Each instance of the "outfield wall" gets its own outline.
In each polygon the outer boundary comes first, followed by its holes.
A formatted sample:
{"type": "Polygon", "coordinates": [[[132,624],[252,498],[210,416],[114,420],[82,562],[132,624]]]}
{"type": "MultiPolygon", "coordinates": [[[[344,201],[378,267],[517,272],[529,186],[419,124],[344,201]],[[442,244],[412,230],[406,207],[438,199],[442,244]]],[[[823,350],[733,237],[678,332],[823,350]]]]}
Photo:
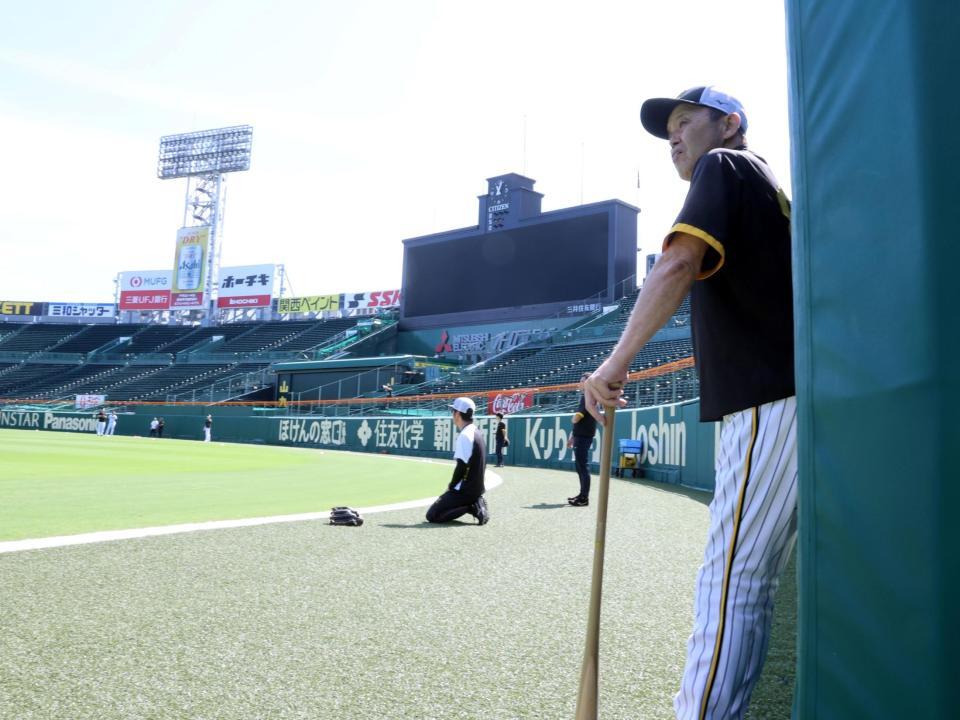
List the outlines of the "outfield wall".
{"type": "MultiPolygon", "coordinates": [[[[450,417],[430,418],[399,416],[347,418],[286,415],[286,411],[269,409],[259,414],[247,407],[149,406],[120,414],[115,434],[146,436],[153,416],[165,418],[164,438],[203,440],[203,420],[208,411],[214,414],[212,433],[214,441],[265,444],[445,458],[451,458],[456,430],[450,417]]],[[[718,423],[699,423],[699,403],[695,401],[652,408],[622,410],[616,413],[616,439],[639,439],[644,443],[640,463],[647,478],[712,491],[718,423]]],[[[573,451],[566,446],[572,427],[571,414],[512,415],[505,419],[510,440],[505,459],[507,465],[573,470],[573,451]]],[[[0,411],[0,427],[95,433],[93,414],[34,411],[0,411]]],[[[477,417],[476,425],[484,432],[489,453],[494,453],[495,417],[477,417]]],[[[595,473],[598,469],[601,429],[594,444],[591,457],[595,473]]],[[[618,447],[614,445],[615,465],[618,447]]]]}

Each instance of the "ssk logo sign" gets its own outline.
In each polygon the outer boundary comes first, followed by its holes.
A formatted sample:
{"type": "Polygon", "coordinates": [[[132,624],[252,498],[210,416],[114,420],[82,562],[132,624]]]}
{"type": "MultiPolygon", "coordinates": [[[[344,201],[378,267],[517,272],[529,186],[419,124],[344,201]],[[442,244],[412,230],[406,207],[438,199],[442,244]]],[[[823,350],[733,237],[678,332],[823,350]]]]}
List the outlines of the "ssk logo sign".
{"type": "Polygon", "coordinates": [[[488,398],[488,414],[495,414],[500,413],[505,415],[521,411],[521,410],[532,407],[533,403],[533,395],[532,391],[516,391],[511,393],[489,393],[488,398]]]}

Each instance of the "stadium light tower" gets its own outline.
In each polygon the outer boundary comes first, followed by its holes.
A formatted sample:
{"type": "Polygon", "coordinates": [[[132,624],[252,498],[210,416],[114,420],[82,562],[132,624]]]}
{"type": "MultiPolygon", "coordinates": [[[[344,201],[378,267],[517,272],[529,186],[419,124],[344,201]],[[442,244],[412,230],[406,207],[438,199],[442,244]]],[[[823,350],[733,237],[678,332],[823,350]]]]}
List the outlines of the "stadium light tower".
{"type": "MultiPolygon", "coordinates": [[[[161,137],[157,172],[160,179],[188,178],[182,228],[209,228],[207,245],[205,249],[206,271],[202,284],[202,293],[180,293],[182,304],[177,305],[177,292],[172,294],[171,310],[206,308],[204,325],[211,325],[216,313],[216,300],[214,294],[218,286],[218,279],[226,189],[226,173],[249,170],[252,142],[252,126],[243,125],[161,137]]],[[[192,267],[185,275],[195,279],[200,274],[192,267]]],[[[178,273],[175,269],[173,290],[177,289],[178,273]]],[[[196,262],[195,257],[191,254],[190,263],[196,262]]],[[[178,246],[178,263],[185,263],[180,258],[178,246]]]]}

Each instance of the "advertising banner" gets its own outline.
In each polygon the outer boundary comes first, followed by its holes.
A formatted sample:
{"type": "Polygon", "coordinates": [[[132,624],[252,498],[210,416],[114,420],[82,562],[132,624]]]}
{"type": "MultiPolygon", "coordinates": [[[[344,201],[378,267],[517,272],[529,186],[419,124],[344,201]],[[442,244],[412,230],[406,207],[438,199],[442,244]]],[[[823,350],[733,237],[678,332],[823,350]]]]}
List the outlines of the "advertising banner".
{"type": "Polygon", "coordinates": [[[67,413],[48,411],[6,411],[0,410],[0,428],[12,428],[53,431],[86,432],[94,432],[96,428],[96,418],[88,414],[67,413]]]}
{"type": "Polygon", "coordinates": [[[10,315],[33,316],[44,315],[45,303],[37,302],[14,301],[8,300],[0,300],[0,315],[10,315]]]}
{"type": "Polygon", "coordinates": [[[170,307],[172,309],[200,309],[205,307],[206,295],[205,296],[206,263],[210,241],[210,226],[197,226],[178,229],[170,307]]]}
{"type": "Polygon", "coordinates": [[[221,268],[219,278],[219,284],[217,304],[217,308],[245,308],[270,307],[272,300],[276,265],[252,265],[221,268]]]}
{"type": "Polygon", "coordinates": [[[358,293],[348,293],[344,294],[343,308],[349,316],[357,315],[372,314],[380,309],[400,307],[400,290],[382,290],[358,293]]]}
{"type": "Polygon", "coordinates": [[[282,314],[299,313],[314,313],[326,311],[334,311],[340,309],[343,296],[339,294],[331,294],[333,295],[310,296],[287,298],[283,298],[278,301],[278,313],[282,314]]]}
{"type": "Polygon", "coordinates": [[[568,305],[560,312],[561,315],[568,316],[574,316],[593,313],[600,312],[602,308],[602,303],[596,302],[585,302],[583,303],[568,305]]]}
{"type": "Polygon", "coordinates": [[[93,318],[116,318],[116,307],[114,304],[92,303],[48,303],[47,311],[47,315],[53,317],[78,318],[88,319],[93,318]]]}
{"type": "Polygon", "coordinates": [[[505,415],[518,412],[524,409],[532,407],[533,403],[533,392],[528,390],[517,390],[510,392],[494,392],[488,394],[488,413],[492,415],[498,413],[505,415]]]}
{"type": "Polygon", "coordinates": [[[84,409],[97,407],[103,404],[106,399],[106,395],[86,394],[76,395],[75,402],[75,407],[78,409],[84,409]]]}
{"type": "Polygon", "coordinates": [[[119,310],[167,310],[170,306],[170,295],[172,280],[172,274],[170,270],[149,270],[147,271],[125,271],[121,273],[120,287],[119,310]]]}
{"type": "MultiPolygon", "coordinates": [[[[676,405],[618,411],[615,416],[613,465],[620,466],[619,440],[632,440],[639,453],[633,459],[646,477],[712,491],[716,452],[719,442],[719,423],[699,423],[699,402],[676,405]]],[[[368,418],[315,418],[304,417],[263,420],[276,424],[273,436],[263,433],[265,442],[359,451],[449,457],[453,450],[457,431],[451,418],[372,417],[368,418]]],[[[573,430],[572,413],[536,415],[514,415],[505,420],[511,442],[507,464],[573,470],[573,450],[567,445],[573,430]]],[[[484,437],[488,453],[494,453],[497,420],[493,417],[476,417],[474,424],[484,437]]],[[[589,453],[589,460],[595,468],[599,462],[603,427],[598,427],[597,437],[589,453]]],[[[230,433],[222,421],[220,433],[230,433]]]]}

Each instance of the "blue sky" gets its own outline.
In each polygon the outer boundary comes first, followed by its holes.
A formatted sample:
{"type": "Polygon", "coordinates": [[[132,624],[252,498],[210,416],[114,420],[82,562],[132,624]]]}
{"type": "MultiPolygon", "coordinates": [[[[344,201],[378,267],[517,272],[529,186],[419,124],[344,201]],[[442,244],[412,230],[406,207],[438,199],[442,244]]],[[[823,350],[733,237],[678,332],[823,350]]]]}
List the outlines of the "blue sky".
{"type": "Polygon", "coordinates": [[[750,146],[766,158],[790,192],[786,60],[782,4],[760,0],[731,4],[595,0],[591,3],[492,0],[485,3],[363,0],[348,2],[158,0],[153,3],[4,2],[0,41],[0,128],[5,160],[0,182],[0,298],[17,300],[99,302],[112,300],[117,272],[169,268],[183,211],[185,181],[155,178],[159,136],[238,124],[255,127],[251,170],[228,176],[222,265],[283,263],[295,295],[399,288],[403,238],[477,224],[477,196],[485,191],[485,177],[520,171],[536,180],[545,210],[615,198],[640,206],[640,256],[656,251],[687,190],[670,163],[666,143],[643,133],[637,116],[645,97],[671,95],[697,84],[716,84],[743,100],[750,118],[750,146]]]}

